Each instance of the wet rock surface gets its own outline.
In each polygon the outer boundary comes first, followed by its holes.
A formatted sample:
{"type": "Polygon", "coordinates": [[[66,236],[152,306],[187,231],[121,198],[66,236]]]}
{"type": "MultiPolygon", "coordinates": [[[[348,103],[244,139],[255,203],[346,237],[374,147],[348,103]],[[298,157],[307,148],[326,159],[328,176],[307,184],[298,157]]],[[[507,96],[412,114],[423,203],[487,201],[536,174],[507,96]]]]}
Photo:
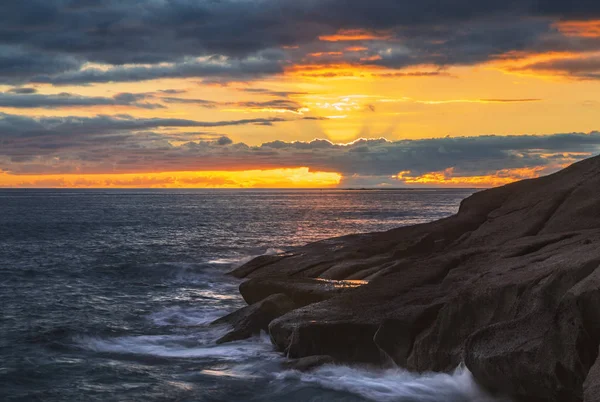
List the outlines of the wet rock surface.
{"type": "Polygon", "coordinates": [[[569,402],[598,400],[600,378],[597,359],[600,341],[600,157],[595,157],[578,163],[553,175],[479,192],[463,201],[456,215],[431,223],[395,229],[387,232],[347,236],[306,245],[283,255],[257,259],[234,271],[235,276],[252,278],[241,290],[247,301],[254,302],[276,292],[286,294],[298,307],[271,321],[268,328],[274,344],[291,358],[328,355],[337,361],[382,363],[392,361],[399,366],[416,371],[449,371],[464,361],[479,383],[492,390],[507,394],[516,400],[569,402]],[[366,284],[338,292],[318,292],[312,279],[367,280],[366,284]]]}
{"type": "Polygon", "coordinates": [[[233,329],[222,337],[217,340],[217,344],[250,338],[251,336],[260,334],[261,330],[267,331],[269,323],[275,319],[296,308],[292,300],[283,294],[274,294],[258,302],[243,308],[234,312],[211,323],[211,325],[230,325],[233,329]]]}
{"type": "Polygon", "coordinates": [[[296,370],[306,372],[327,364],[334,364],[335,360],[330,356],[310,356],[285,362],[283,365],[285,369],[296,370]]]}

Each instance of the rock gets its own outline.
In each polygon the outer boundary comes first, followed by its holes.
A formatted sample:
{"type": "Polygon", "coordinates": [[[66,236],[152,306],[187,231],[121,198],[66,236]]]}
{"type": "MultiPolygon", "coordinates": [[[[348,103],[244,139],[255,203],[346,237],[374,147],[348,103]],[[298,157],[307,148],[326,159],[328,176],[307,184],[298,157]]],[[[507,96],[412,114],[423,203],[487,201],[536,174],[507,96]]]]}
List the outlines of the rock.
{"type": "Polygon", "coordinates": [[[245,301],[249,304],[254,304],[264,299],[273,294],[284,294],[294,301],[295,306],[300,307],[326,300],[362,285],[366,283],[365,281],[341,281],[317,279],[305,279],[299,278],[295,279],[283,278],[255,278],[242,283],[239,289],[245,301]]]}
{"type": "Polygon", "coordinates": [[[295,305],[286,295],[280,294],[274,294],[261,301],[236,311],[211,323],[211,325],[221,325],[225,324],[233,326],[233,330],[217,340],[217,344],[246,339],[254,335],[258,335],[261,330],[267,331],[269,323],[274,319],[294,309],[295,305]]]}
{"type": "Polygon", "coordinates": [[[285,362],[282,366],[286,369],[301,371],[303,372],[312,370],[326,364],[334,364],[334,359],[330,356],[310,356],[285,362]]]}
{"type": "MultiPolygon", "coordinates": [[[[465,348],[465,362],[479,382],[489,388],[506,392],[515,397],[524,399],[534,396],[544,401],[580,401],[583,396],[581,387],[594,360],[589,353],[590,348],[598,347],[596,341],[591,338],[576,301],[567,295],[557,301],[556,314],[548,314],[548,306],[540,308],[536,306],[519,318],[486,327],[474,333],[469,339],[465,348]]],[[[532,292],[545,291],[551,287],[568,283],[569,279],[551,275],[540,282],[532,292]]],[[[598,263],[583,270],[580,276],[588,276],[590,268],[596,270],[598,263]]],[[[548,305],[555,301],[547,300],[548,305]]]]}
{"type": "Polygon", "coordinates": [[[246,277],[256,270],[260,268],[264,268],[266,266],[280,261],[289,256],[285,254],[280,254],[278,255],[264,255],[257,257],[253,259],[247,263],[235,269],[228,274],[238,278],[242,278],[246,277]]]}
{"type": "Polygon", "coordinates": [[[451,371],[463,361],[479,383],[493,391],[503,393],[519,401],[568,402],[597,400],[600,377],[597,359],[600,342],[600,156],[575,164],[553,175],[478,192],[463,201],[456,215],[434,222],[377,233],[348,236],[307,245],[290,251],[283,259],[253,265],[247,276],[252,279],[240,289],[248,301],[255,301],[277,292],[287,294],[300,308],[291,311],[269,323],[270,337],[277,348],[292,358],[327,355],[340,362],[394,363],[411,371],[451,371]],[[369,283],[339,292],[304,291],[316,285],[312,279],[364,278],[369,283]]]}
{"type": "Polygon", "coordinates": [[[590,370],[586,379],[584,383],[584,402],[600,402],[600,359],[597,359],[595,363],[590,370]]]}

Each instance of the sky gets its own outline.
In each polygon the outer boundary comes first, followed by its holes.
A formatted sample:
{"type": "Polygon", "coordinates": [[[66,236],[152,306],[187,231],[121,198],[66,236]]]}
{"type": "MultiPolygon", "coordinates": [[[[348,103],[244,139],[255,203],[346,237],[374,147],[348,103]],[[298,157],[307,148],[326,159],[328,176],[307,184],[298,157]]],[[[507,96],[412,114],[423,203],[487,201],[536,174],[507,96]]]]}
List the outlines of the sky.
{"type": "Polygon", "coordinates": [[[53,187],[314,188],[333,187],[490,187],[548,174],[600,152],[600,83],[600,2],[593,0],[137,0],[24,0],[4,2],[0,16],[0,187],[53,187]]]}

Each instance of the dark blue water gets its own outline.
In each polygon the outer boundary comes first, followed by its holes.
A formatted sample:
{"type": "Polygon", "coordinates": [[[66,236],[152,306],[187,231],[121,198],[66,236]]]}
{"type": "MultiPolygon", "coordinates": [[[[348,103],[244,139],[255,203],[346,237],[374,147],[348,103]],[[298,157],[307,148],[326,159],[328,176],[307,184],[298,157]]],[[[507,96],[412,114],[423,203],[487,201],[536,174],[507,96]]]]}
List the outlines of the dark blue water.
{"type": "Polygon", "coordinates": [[[281,369],[282,357],[274,351],[266,336],[223,345],[214,343],[228,328],[208,327],[209,322],[244,305],[237,291],[238,282],[223,274],[250,257],[333,236],[357,232],[374,231],[433,220],[455,212],[461,199],[470,194],[471,190],[335,191],[187,191],[169,190],[137,191],[1,190],[0,195],[0,401],[364,401],[468,401],[483,397],[465,370],[451,375],[434,374],[417,376],[400,370],[381,371],[359,367],[327,366],[307,375],[281,369]]]}

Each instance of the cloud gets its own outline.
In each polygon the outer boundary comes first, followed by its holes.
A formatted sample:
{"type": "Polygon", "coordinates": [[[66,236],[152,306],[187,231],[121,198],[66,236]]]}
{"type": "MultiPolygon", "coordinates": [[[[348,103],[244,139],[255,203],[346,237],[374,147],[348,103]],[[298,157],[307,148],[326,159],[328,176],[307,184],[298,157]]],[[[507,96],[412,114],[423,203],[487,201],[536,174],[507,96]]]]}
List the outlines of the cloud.
{"type": "Polygon", "coordinates": [[[600,79],[600,56],[596,55],[589,56],[565,57],[559,57],[555,59],[535,62],[518,67],[512,68],[513,71],[525,71],[544,74],[561,75],[568,76],[574,78],[586,80],[593,80],[600,79]]]}
{"type": "Polygon", "coordinates": [[[148,162],[154,157],[167,158],[151,170],[173,164],[179,165],[180,161],[171,151],[180,149],[173,144],[184,142],[208,140],[217,144],[227,142],[220,134],[201,132],[169,132],[173,129],[178,130],[193,128],[216,128],[249,125],[270,125],[288,120],[280,118],[262,118],[206,122],[183,119],[161,118],[135,118],[128,115],[84,117],[40,117],[36,118],[0,112],[0,160],[6,160],[6,170],[21,170],[32,172],[51,170],[62,173],[71,171],[87,166],[94,170],[112,170],[111,164],[119,162],[121,169],[135,169],[139,164],[139,157],[148,162]]]}
{"type": "Polygon", "coordinates": [[[18,88],[7,92],[0,92],[0,107],[4,107],[24,109],[31,108],[40,108],[53,109],[67,107],[119,106],[128,106],[147,109],[165,108],[161,104],[144,102],[145,95],[126,93],[121,93],[111,97],[88,97],[69,93],[53,94],[37,94],[34,88],[18,88]]]}
{"type": "Polygon", "coordinates": [[[289,99],[273,99],[265,101],[251,101],[221,102],[204,99],[163,96],[178,94],[185,92],[171,90],[143,93],[120,93],[110,97],[91,97],[68,93],[52,94],[40,94],[33,88],[16,88],[5,92],[0,92],[0,107],[4,107],[24,109],[31,108],[41,108],[52,109],[68,107],[120,106],[127,106],[148,109],[155,109],[166,108],[160,103],[173,104],[190,104],[209,109],[222,108],[233,108],[250,111],[292,112],[297,113],[303,107],[298,103],[289,99]]]}
{"type": "Polygon", "coordinates": [[[140,81],[161,78],[197,77],[216,80],[246,80],[281,73],[286,66],[306,64],[310,54],[327,53],[351,64],[364,64],[394,68],[427,64],[441,66],[473,64],[491,60],[509,52],[536,52],[570,50],[581,52],[600,49],[600,40],[596,37],[578,38],[556,29],[556,21],[600,18],[600,6],[593,0],[496,0],[481,2],[469,0],[428,0],[416,1],[378,0],[338,0],[290,2],[271,0],[238,0],[204,1],[182,0],[144,2],[107,0],[32,0],[4,4],[0,20],[0,82],[44,82],[58,85],[140,81]],[[344,51],[349,42],[361,50],[344,51]],[[101,64],[108,68],[93,68],[84,63],[101,64]]]}
{"type": "Polygon", "coordinates": [[[156,79],[175,78],[205,78],[214,81],[242,81],[282,73],[284,62],[277,58],[267,57],[263,54],[259,54],[252,57],[241,59],[232,59],[225,57],[212,57],[201,59],[191,59],[173,63],[169,65],[160,64],[147,66],[118,66],[100,69],[91,67],[80,70],[74,70],[54,75],[35,75],[29,81],[33,83],[44,83],[56,85],[85,85],[97,83],[122,82],[136,82],[156,79]]]}
{"type": "Polygon", "coordinates": [[[264,95],[276,97],[286,98],[291,96],[304,95],[308,94],[307,92],[295,91],[277,91],[264,88],[240,88],[239,91],[255,94],[259,94],[264,95]]]}
{"type": "Polygon", "coordinates": [[[9,114],[0,112],[0,139],[23,137],[33,137],[56,136],[62,137],[88,135],[103,135],[161,128],[218,127],[238,126],[251,124],[270,125],[274,123],[290,121],[282,118],[263,118],[217,121],[199,121],[186,119],[168,118],[137,118],[127,115],[118,115],[114,116],[100,115],[93,117],[79,117],[75,116],[61,117],[42,117],[36,118],[9,114]]]}
{"type": "Polygon", "coordinates": [[[229,138],[225,136],[221,136],[216,142],[218,145],[222,145],[222,146],[226,145],[230,145],[233,144],[233,141],[229,138]]]}
{"type": "Polygon", "coordinates": [[[37,92],[37,90],[36,88],[26,87],[14,87],[16,88],[12,88],[7,92],[18,94],[32,94],[37,92]]]}
{"type": "MultiPolygon", "coordinates": [[[[17,44],[13,46],[0,44],[0,83],[11,83],[28,82],[34,76],[40,74],[46,74],[50,75],[63,73],[77,70],[83,65],[83,61],[77,57],[67,54],[57,54],[43,50],[45,49],[32,50],[26,49],[17,44]]],[[[3,28],[0,28],[0,41],[2,37],[3,28]]],[[[1,15],[5,16],[4,11],[1,15]]]]}
{"type": "Polygon", "coordinates": [[[254,111],[278,113],[288,113],[301,114],[305,111],[300,103],[289,99],[273,99],[265,101],[214,101],[205,99],[173,97],[169,96],[162,96],[160,101],[170,104],[190,104],[209,109],[226,108],[225,110],[246,111],[254,111]]]}
{"type": "Polygon", "coordinates": [[[216,122],[203,122],[180,119],[138,119],[128,116],[99,116],[91,118],[74,117],[60,118],[56,117],[32,118],[14,115],[0,114],[0,170],[16,173],[131,173],[164,171],[243,170],[307,167],[314,171],[337,172],[346,177],[360,176],[364,177],[389,178],[405,171],[405,178],[452,170],[452,174],[461,177],[491,175],[503,170],[545,168],[549,171],[596,153],[600,150],[600,133],[571,133],[535,136],[531,135],[464,137],[392,141],[384,139],[363,139],[347,144],[336,144],[326,140],[299,142],[273,141],[257,146],[235,143],[229,137],[213,133],[169,133],[168,128],[221,127],[249,124],[271,124],[288,120],[280,119],[252,119],[216,122]]]}

